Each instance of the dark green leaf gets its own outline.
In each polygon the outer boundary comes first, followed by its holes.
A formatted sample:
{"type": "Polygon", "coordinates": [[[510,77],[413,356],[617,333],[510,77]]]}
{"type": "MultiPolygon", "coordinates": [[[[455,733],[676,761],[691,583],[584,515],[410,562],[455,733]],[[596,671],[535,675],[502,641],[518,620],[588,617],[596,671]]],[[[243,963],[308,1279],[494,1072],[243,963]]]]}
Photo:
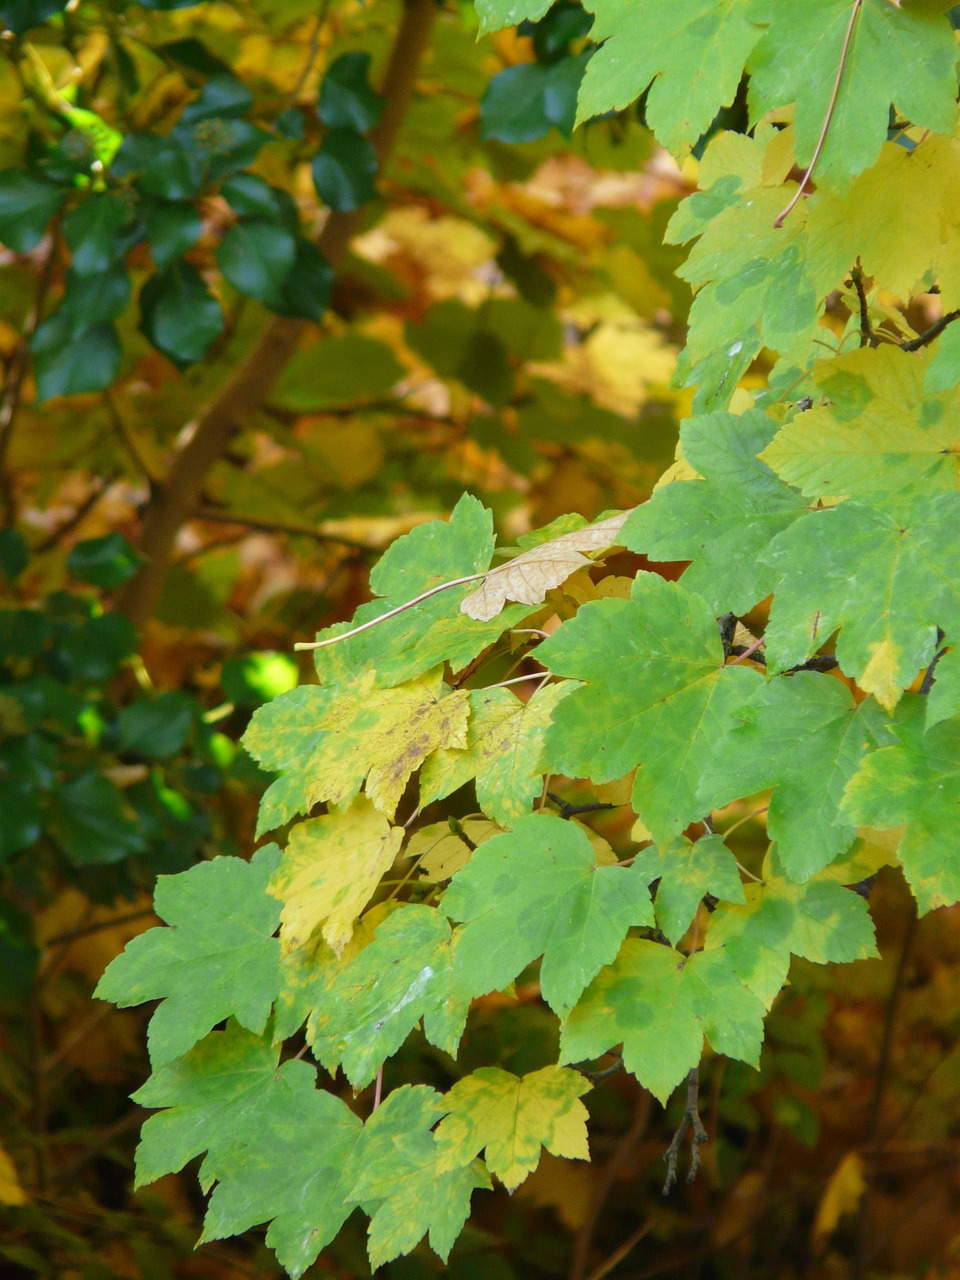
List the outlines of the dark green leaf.
{"type": "Polygon", "coordinates": [[[27,566],[29,559],[29,551],[21,533],[17,530],[9,528],[0,529],[0,570],[10,583],[14,581],[27,566]]]}
{"type": "Polygon", "coordinates": [[[90,619],[60,639],[56,647],[56,658],[65,666],[67,674],[74,679],[98,683],[102,683],[114,675],[121,662],[136,651],[136,631],[132,623],[119,615],[107,613],[90,619]]]}
{"type": "Polygon", "coordinates": [[[284,281],[293,266],[296,255],[296,240],[287,229],[261,219],[251,219],[239,222],[228,231],[217,251],[217,262],[226,279],[240,292],[270,305],[277,299],[284,281]]]}
{"type": "Polygon", "coordinates": [[[369,86],[370,53],[356,51],[341,55],[329,66],[321,85],[317,110],[321,120],[330,129],[351,129],[361,133],[367,133],[379,120],[385,105],[384,100],[369,86]]]}
{"type": "Polygon", "coordinates": [[[567,138],[571,135],[575,122],[578,91],[591,51],[585,51],[579,55],[567,57],[551,65],[528,63],[506,68],[491,81],[481,103],[481,137],[508,143],[530,142],[543,137],[554,126],[567,138]]]}
{"type": "Polygon", "coordinates": [[[36,247],[44,235],[51,218],[57,213],[66,194],[62,187],[18,169],[0,171],[0,241],[18,253],[28,252],[36,247]]]}
{"type": "Polygon", "coordinates": [[[80,542],[71,551],[67,560],[67,567],[73,576],[83,581],[111,590],[116,589],[133,576],[140,564],[140,557],[125,537],[117,532],[80,542]]]}
{"type": "Polygon", "coordinates": [[[65,6],[64,0],[5,0],[0,6],[0,24],[19,36],[33,28],[41,26],[52,16],[62,11],[65,6]]]}
{"type": "Polygon", "coordinates": [[[117,264],[100,273],[79,276],[73,268],[67,272],[64,295],[61,310],[71,323],[72,336],[80,336],[92,326],[114,320],[125,310],[131,295],[130,280],[122,265],[117,264]]]}
{"type": "Polygon", "coordinates": [[[135,815],[118,787],[110,780],[95,772],[88,772],[62,786],[52,797],[50,831],[57,843],[72,861],[79,864],[112,864],[144,851],[144,838],[135,815]]]}
{"type": "Polygon", "coordinates": [[[34,843],[39,837],[42,829],[42,816],[36,791],[29,782],[0,776],[0,863],[34,843]]]}
{"type": "Polygon", "coordinates": [[[307,318],[318,322],[322,319],[329,305],[335,280],[335,273],[329,262],[311,242],[298,238],[296,244],[296,256],[293,266],[282,284],[279,300],[273,303],[273,309],[281,315],[307,318]]]}
{"type": "Polygon", "coordinates": [[[215,76],[231,77],[230,67],[213,53],[199,39],[188,37],[183,39],[168,41],[154,47],[154,52],[158,55],[179,65],[206,77],[215,76]]]}
{"type": "Polygon", "coordinates": [[[118,177],[135,175],[138,188],[147,194],[171,200],[191,199],[197,194],[199,187],[199,176],[193,172],[186,150],[175,138],[150,134],[127,134],[110,170],[118,177]]]}
{"type": "Polygon", "coordinates": [[[185,746],[199,709],[195,701],[185,693],[174,689],[149,699],[144,698],[130,704],[121,711],[118,720],[121,750],[158,760],[168,758],[178,753],[185,746]]]}
{"type": "MultiPolygon", "coordinates": [[[[31,342],[34,358],[38,403],[56,397],[103,390],[113,382],[119,373],[123,353],[113,324],[100,323],[72,339],[68,339],[69,323],[65,334],[63,324],[52,327],[59,317],[59,313],[36,331],[31,342]]],[[[62,321],[70,321],[65,312],[62,321]]]]}
{"type": "Polygon", "coordinates": [[[52,627],[45,615],[37,610],[25,609],[0,609],[0,652],[5,657],[31,657],[41,652],[52,635],[52,627]]]}
{"type": "Polygon", "coordinates": [[[288,211],[285,203],[286,193],[277,190],[255,175],[248,173],[240,173],[226,179],[221,188],[221,194],[239,218],[262,218],[273,222],[284,219],[288,211]]]}
{"type": "Polygon", "coordinates": [[[71,251],[73,269],[79,274],[104,272],[118,258],[118,250],[122,244],[121,231],[129,219],[129,207],[122,198],[106,193],[93,193],[65,217],[63,225],[64,236],[71,251]]]}
{"type": "Polygon", "coordinates": [[[370,201],[376,194],[375,180],[378,166],[375,150],[369,141],[354,130],[343,128],[330,131],[313,161],[312,169],[314,181],[318,194],[331,209],[337,212],[349,212],[370,201]]]}
{"type": "Polygon", "coordinates": [[[275,128],[282,137],[293,140],[302,140],[305,135],[305,126],[303,113],[298,107],[290,107],[279,115],[275,122],[275,128]]]}
{"type": "Polygon", "coordinates": [[[210,79],[204,87],[198,97],[183,110],[178,125],[195,124],[200,121],[215,118],[236,118],[244,116],[253,104],[253,95],[246,85],[231,75],[221,75],[210,79]]]}
{"type": "Polygon", "coordinates": [[[198,271],[188,263],[181,261],[154,275],[142,289],[140,297],[142,330],[154,346],[181,368],[200,359],[223,330],[224,317],[219,303],[207,290],[198,271]]]}
{"type": "Polygon", "coordinates": [[[157,269],[161,271],[193,247],[203,232],[203,221],[195,206],[191,203],[170,201],[155,205],[146,215],[146,233],[157,269]]]}

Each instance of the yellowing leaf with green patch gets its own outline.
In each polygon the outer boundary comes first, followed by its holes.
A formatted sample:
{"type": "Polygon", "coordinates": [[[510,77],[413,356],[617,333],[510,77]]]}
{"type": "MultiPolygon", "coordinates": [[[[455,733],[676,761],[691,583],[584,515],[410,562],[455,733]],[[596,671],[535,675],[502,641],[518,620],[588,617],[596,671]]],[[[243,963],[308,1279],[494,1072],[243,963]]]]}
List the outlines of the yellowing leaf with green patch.
{"type": "Polygon", "coordinates": [[[285,773],[267,792],[259,822],[264,826],[264,811],[269,813],[268,824],[275,824],[322,801],[338,805],[350,804],[365,783],[367,795],[381,812],[392,818],[411,774],[438,748],[465,747],[469,705],[466,691],[444,692],[441,671],[435,670],[412,682],[392,688],[376,689],[374,672],[368,670],[345,686],[303,686],[278,698],[256,711],[243,742],[264,768],[285,773]],[[270,802],[270,791],[283,784],[283,812],[277,812],[270,802]]]}
{"type": "Polygon", "coordinates": [[[956,491],[960,482],[960,387],[931,396],[923,390],[929,358],[927,352],[907,353],[890,344],[876,348],[866,347],[830,360],[818,361],[811,374],[826,403],[794,416],[759,455],[784,481],[799,488],[807,497],[891,495],[956,491]]]}
{"type": "Polygon", "coordinates": [[[352,935],[354,924],[398,854],[405,833],[401,827],[394,827],[362,796],[348,810],[333,810],[324,816],[294,825],[280,862],[269,883],[268,892],[283,903],[281,915],[281,943],[285,953],[306,944],[317,927],[330,947],[339,955],[352,935]]]}
{"type": "Polygon", "coordinates": [[[512,1193],[538,1166],[542,1146],[555,1155],[571,1159],[589,1159],[586,1125],[588,1112],[579,1099],[592,1087],[582,1074],[560,1066],[549,1066],[521,1077],[497,1067],[484,1067],[456,1082],[443,1101],[448,1112],[436,1130],[440,1170],[466,1166],[485,1148],[485,1163],[512,1193]]]}
{"type": "Polygon", "coordinates": [[[423,806],[445,797],[475,777],[477,798],[480,808],[502,826],[509,826],[513,819],[528,811],[542,791],[542,776],[538,768],[544,737],[555,707],[570,691],[571,685],[556,684],[543,687],[526,703],[507,688],[470,690],[471,713],[465,750],[438,750],[426,762],[420,778],[420,802],[423,806]]]}

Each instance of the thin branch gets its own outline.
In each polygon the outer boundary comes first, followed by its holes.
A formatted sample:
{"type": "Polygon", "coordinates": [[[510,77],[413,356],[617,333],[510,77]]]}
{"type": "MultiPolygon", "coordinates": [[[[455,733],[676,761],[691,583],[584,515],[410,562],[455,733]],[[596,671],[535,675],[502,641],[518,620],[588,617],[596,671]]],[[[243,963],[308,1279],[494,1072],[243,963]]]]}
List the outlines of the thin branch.
{"type": "Polygon", "coordinates": [[[652,1229],[653,1222],[648,1219],[602,1263],[590,1273],[588,1280],[601,1280],[615,1268],[652,1229]]]}
{"type": "Polygon", "coordinates": [[[192,518],[198,521],[240,526],[261,532],[285,534],[293,536],[304,536],[319,542],[336,544],[365,555],[377,555],[382,549],[359,541],[327,533],[310,525],[274,520],[268,520],[241,513],[230,512],[207,506],[200,506],[194,512],[192,518]]]}
{"type": "Polygon", "coordinates": [[[854,0],[840,55],[839,63],[832,91],[819,138],[809,165],[792,199],[773,223],[776,228],[780,227],[802,196],[821,154],[835,110],[848,53],[856,21],[864,0],[854,0]]]}
{"type": "Polygon", "coordinates": [[[48,947],[64,945],[78,938],[108,929],[121,924],[155,915],[154,909],[149,907],[72,929],[47,939],[44,945],[48,947]]]}
{"type": "Polygon", "coordinates": [[[615,1061],[611,1066],[595,1071],[588,1071],[581,1069],[581,1073],[594,1084],[626,1070],[621,1055],[615,1055],[615,1061]]]}
{"type": "Polygon", "coordinates": [[[132,433],[124,420],[111,390],[106,390],[103,394],[104,403],[119,438],[135,467],[152,487],[160,478],[149,463],[132,433]]]}
{"type": "Polygon", "coordinates": [[[869,317],[868,305],[862,269],[859,260],[851,273],[851,278],[857,295],[859,308],[860,347],[870,346],[875,347],[879,345],[879,339],[872,328],[869,317]]]}
{"type": "Polygon", "coordinates": [[[548,792],[548,798],[554,802],[560,809],[560,817],[566,819],[586,813],[610,810],[621,807],[609,802],[601,802],[597,801],[579,804],[567,802],[552,792],[548,792]]]}
{"type": "Polygon", "coordinates": [[[903,351],[912,352],[919,350],[934,340],[951,324],[960,317],[960,310],[954,310],[944,315],[926,330],[913,339],[899,344],[903,351]]]}
{"type": "Polygon", "coordinates": [[[925,695],[929,693],[935,681],[935,674],[938,663],[947,652],[946,646],[936,652],[933,659],[928,667],[918,690],[918,694],[925,695]]]}
{"type": "Polygon", "coordinates": [[[677,1168],[679,1153],[688,1130],[692,1130],[691,1145],[691,1163],[687,1178],[688,1183],[693,1182],[701,1165],[700,1147],[710,1139],[702,1123],[699,1112],[699,1066],[690,1069],[687,1079],[687,1098],[683,1115],[664,1157],[667,1164],[667,1172],[663,1188],[663,1196],[668,1195],[677,1181],[677,1168]]]}
{"type": "Polygon", "coordinates": [[[764,638],[760,637],[749,646],[738,654],[729,665],[736,665],[753,656],[765,643],[764,638]]]}
{"type": "Polygon", "coordinates": [[[119,477],[120,472],[114,471],[108,475],[96,478],[90,493],[78,505],[72,514],[55,529],[33,547],[33,554],[41,554],[56,548],[61,541],[76,529],[119,477]]]}
{"type": "Polygon", "coordinates": [[[295,107],[300,96],[312,71],[319,52],[319,39],[330,8],[330,0],[322,0],[315,17],[309,40],[307,57],[296,83],[290,93],[286,109],[295,107]]]}

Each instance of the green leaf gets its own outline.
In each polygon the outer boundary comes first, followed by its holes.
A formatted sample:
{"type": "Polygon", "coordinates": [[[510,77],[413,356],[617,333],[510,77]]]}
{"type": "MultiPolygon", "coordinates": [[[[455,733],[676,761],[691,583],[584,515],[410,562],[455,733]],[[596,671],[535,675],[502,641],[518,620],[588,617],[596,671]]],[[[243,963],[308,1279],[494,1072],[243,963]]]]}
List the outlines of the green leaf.
{"type": "Polygon", "coordinates": [[[350,128],[336,128],[326,135],[312,163],[312,170],[315,187],[321,199],[335,212],[348,212],[358,208],[374,198],[376,191],[375,181],[378,167],[377,157],[373,145],[361,134],[350,128]]]}
{"type": "Polygon", "coordinates": [[[117,177],[134,176],[137,188],[145,194],[171,201],[190,200],[197,195],[199,188],[199,176],[193,172],[187,150],[175,137],[150,134],[127,134],[110,170],[117,177]]]}
{"type": "Polygon", "coordinates": [[[339,1098],[316,1088],[316,1070],[304,1061],[288,1061],[278,1066],[278,1050],[230,1022],[223,1032],[214,1032],[177,1062],[159,1068],[134,1097],[141,1106],[166,1109],[146,1120],[137,1154],[137,1186],[142,1186],[183,1167],[190,1159],[207,1151],[200,1173],[204,1187],[218,1182],[208,1205],[202,1241],[219,1239],[268,1221],[267,1241],[290,1276],[300,1277],[337,1233],[354,1206],[345,1201],[350,1189],[343,1172],[363,1131],[360,1121],[339,1098]]]}
{"type": "Polygon", "coordinates": [[[273,301],[272,308],[280,315],[305,318],[320,322],[328,309],[336,277],[332,266],[313,244],[297,237],[295,260],[280,289],[279,297],[273,301]]]}
{"type": "Polygon", "coordinates": [[[598,975],[561,1029],[561,1061],[566,1063],[595,1059],[621,1043],[624,1066],[664,1104],[682,1079],[700,1062],[705,1035],[714,1050],[757,1066],[762,1041],[764,1008],[759,999],[739,981],[722,951],[700,952],[688,957],[651,941],[627,938],[615,962],[598,975]]]}
{"type": "Polygon", "coordinates": [[[361,334],[348,333],[338,337],[327,338],[315,345],[301,348],[287,365],[271,395],[271,403],[298,413],[317,412],[329,407],[362,403],[387,397],[407,372],[386,343],[361,334]]]}
{"type": "Polygon", "coordinates": [[[862,498],[952,492],[958,488],[960,389],[952,386],[948,392],[934,397],[924,387],[928,353],[907,353],[891,345],[865,348],[815,364],[811,377],[828,403],[799,414],[784,426],[760,456],[782,479],[813,499],[848,495],[862,498]]]}
{"type": "Polygon", "coordinates": [[[223,330],[225,321],[220,304],[208,291],[197,269],[185,261],[178,261],[148,279],[140,293],[141,323],[144,334],[154,346],[181,368],[200,359],[223,330]]]}
{"type": "Polygon", "coordinates": [[[320,119],[328,129],[351,129],[362,134],[368,132],[380,119],[385,105],[384,101],[369,85],[370,53],[355,51],[340,55],[330,64],[321,83],[317,109],[320,119]]]}
{"type": "Polygon", "coordinates": [[[481,32],[485,33],[497,30],[503,27],[517,25],[524,21],[535,21],[543,17],[551,7],[555,0],[477,0],[477,10],[481,20],[481,32]]]}
{"type": "Polygon", "coordinates": [[[168,759],[181,751],[186,744],[201,709],[194,699],[180,690],[170,690],[151,698],[141,698],[121,710],[118,719],[121,750],[156,760],[168,759]]]}
{"type": "Polygon", "coordinates": [[[719,742],[701,777],[700,797],[704,811],[722,807],[732,800],[774,787],[767,822],[769,835],[776,840],[784,870],[793,881],[804,881],[843,855],[856,839],[856,826],[841,816],[840,806],[845,786],[870,748],[885,740],[885,716],[871,699],[858,704],[842,681],[810,672],[802,672],[762,684],[735,724],[719,742]]]}
{"type": "Polygon", "coordinates": [[[43,829],[43,816],[37,791],[30,781],[0,776],[0,865],[11,857],[35,844],[40,837],[43,829]]]}
{"type": "Polygon", "coordinates": [[[445,797],[472,779],[476,779],[477,800],[482,811],[502,826],[509,827],[514,819],[527,812],[542,790],[542,773],[537,771],[545,734],[555,707],[570,691],[570,685],[545,685],[525,704],[509,689],[470,690],[470,716],[465,750],[438,749],[425,763],[420,780],[420,807],[445,797]]]}
{"type": "Polygon", "coordinates": [[[751,696],[760,675],[744,666],[724,667],[722,644],[715,617],[704,599],[654,574],[640,573],[634,581],[630,600],[607,599],[587,604],[537,649],[538,660],[558,674],[587,682],[559,703],[547,733],[543,761],[546,770],[603,782],[622,777],[638,764],[632,804],[658,843],[665,844],[703,814],[697,795],[699,779],[721,735],[751,696]]]}
{"type": "Polygon", "coordinates": [[[708,894],[732,902],[744,902],[743,888],[736,860],[719,835],[707,835],[693,843],[682,836],[661,850],[651,846],[637,854],[635,860],[645,881],[659,880],[654,905],[656,923],[672,945],[676,945],[687,931],[704,897],[708,894]]]}
{"type": "Polygon", "coordinates": [[[953,493],[914,498],[886,511],[851,500],[831,509],[810,512],[774,539],[762,558],[774,571],[778,581],[766,636],[766,654],[772,670],[782,670],[806,661],[840,627],[835,651],[842,670],[889,710],[934,654],[937,624],[950,633],[960,630],[960,583],[943,572],[943,565],[960,559],[960,495],[953,493]]]}
{"type": "Polygon", "coordinates": [[[0,570],[9,583],[15,581],[28,565],[29,561],[29,552],[23,536],[18,530],[10,528],[0,529],[0,570]]]}
{"type": "Polygon", "coordinates": [[[842,807],[849,820],[883,829],[906,825],[898,854],[921,913],[960,901],[960,848],[956,836],[960,814],[960,717],[944,720],[926,730],[924,698],[907,694],[898,708],[892,727],[897,743],[871,752],[847,787],[842,807]]]}
{"type": "Polygon", "coordinates": [[[298,678],[298,665],[294,659],[283,653],[271,651],[256,651],[229,659],[224,663],[221,673],[221,682],[225,696],[235,705],[254,708],[296,687],[298,678]]]}
{"type": "Polygon", "coordinates": [[[108,323],[99,323],[79,335],[72,335],[72,325],[66,312],[58,312],[37,330],[30,343],[34,358],[34,368],[37,384],[37,401],[42,402],[58,397],[104,390],[113,383],[119,373],[122,360],[122,351],[114,326],[108,323]]]}
{"type": "Polygon", "coordinates": [[[590,0],[585,6],[596,15],[590,38],[603,44],[589,64],[580,95],[577,122],[628,106],[648,88],[645,116],[661,144],[681,157],[708,128],[720,108],[734,102],[746,59],[762,33],[752,19],[753,0],[652,0],[640,6],[625,6],[617,0],[590,0]]]}
{"type": "Polygon", "coordinates": [[[217,251],[217,263],[226,279],[240,292],[270,305],[278,298],[284,281],[294,264],[296,253],[296,239],[288,229],[262,219],[245,219],[235,224],[226,234],[217,251]]]}
{"type": "Polygon", "coordinates": [[[125,246],[121,231],[130,218],[129,205],[119,197],[106,193],[93,193],[85,198],[63,221],[64,237],[70,249],[73,270],[80,275],[103,272],[115,262],[125,246]]]}
{"type": "Polygon", "coordinates": [[[459,1168],[469,1164],[484,1148],[487,1168],[512,1192],[538,1167],[541,1145],[556,1156],[572,1159],[589,1159],[586,1124],[588,1111],[578,1099],[592,1087],[580,1073],[559,1066],[549,1066],[520,1078],[497,1067],[482,1068],[456,1082],[443,1100],[447,1113],[436,1130],[441,1170],[459,1168]]]}
{"type": "MultiPolygon", "coordinates": [[[[956,113],[956,46],[947,13],[950,0],[927,0],[900,8],[884,0],[864,0],[853,27],[830,123],[816,166],[818,185],[841,187],[875,161],[886,137],[892,104],[916,126],[947,134],[953,130],[956,113]]],[[[796,161],[804,168],[812,159],[832,97],[851,15],[849,0],[811,0],[803,5],[781,4],[774,0],[753,0],[751,17],[768,25],[749,62],[750,77],[749,96],[751,119],[757,121],[772,109],[796,102],[796,161]]]]}
{"type": "Polygon", "coordinates": [[[960,326],[952,325],[944,333],[935,347],[933,356],[926,370],[924,389],[927,394],[932,395],[955,388],[960,381],[960,326]]]}
{"type": "Polygon", "coordinates": [[[584,830],[550,814],[540,814],[517,818],[511,833],[495,836],[477,848],[468,864],[455,874],[440,903],[445,914],[464,924],[455,933],[455,993],[467,998],[507,987],[533,960],[542,955],[540,982],[544,999],[560,1016],[568,1012],[600,968],[613,959],[629,927],[654,923],[647,882],[637,870],[617,866],[599,866],[584,830]]]}
{"type": "Polygon", "coordinates": [[[578,55],[566,57],[550,65],[537,62],[520,64],[507,68],[492,79],[481,101],[481,139],[493,139],[506,143],[525,143],[544,137],[554,126],[569,139],[575,123],[578,92],[591,51],[584,51],[578,55]]]}
{"type": "Polygon", "coordinates": [[[195,206],[191,203],[171,200],[155,205],[147,211],[145,221],[147,238],[149,242],[154,262],[159,272],[170,266],[196,244],[203,232],[203,221],[195,206]]]}
{"type": "Polygon", "coordinates": [[[279,861],[280,851],[274,844],[261,848],[249,863],[236,858],[218,857],[175,876],[160,876],[153,901],[157,915],[171,928],[154,928],[134,938],[106,970],[94,995],[125,1007],[156,999],[162,1000],[152,1018],[148,1034],[151,1061],[155,1069],[181,1056],[223,1019],[232,1016],[254,1034],[261,1034],[280,988],[280,943],[272,936],[279,924],[280,904],[267,894],[267,884],[279,861]]]}
{"type": "Polygon", "coordinates": [[[57,661],[64,665],[69,678],[96,683],[104,682],[114,675],[122,662],[137,651],[137,631],[129,620],[116,614],[108,614],[91,617],[79,627],[62,636],[57,643],[56,652],[57,661]]]}
{"type": "Polygon", "coordinates": [[[93,275],[79,275],[72,269],[67,272],[61,313],[71,321],[72,336],[80,336],[91,326],[116,319],[125,310],[131,295],[131,285],[129,277],[122,265],[117,264],[103,272],[93,275]]]}
{"type": "Polygon", "coordinates": [[[960,649],[954,647],[941,658],[935,669],[933,686],[927,698],[927,728],[960,712],[960,649]]]}
{"type": "Polygon", "coordinates": [[[270,789],[264,799],[257,828],[261,833],[298,812],[308,812],[319,800],[347,806],[365,784],[367,795],[379,811],[392,818],[411,774],[438,747],[465,746],[468,704],[466,691],[443,694],[439,671],[397,687],[375,691],[371,672],[342,687],[303,686],[256,710],[244,737],[244,746],[265,769],[288,773],[287,785],[279,789],[281,801],[274,807],[270,789]]]}
{"type": "Polygon", "coordinates": [[[72,549],[67,558],[67,568],[76,579],[114,591],[131,578],[140,566],[141,556],[122,534],[115,532],[103,536],[78,542],[72,549]]]}
{"type": "Polygon", "coordinates": [[[707,414],[687,421],[681,428],[681,444],[684,458],[703,479],[665,484],[629,516],[620,535],[624,545],[655,560],[692,560],[683,577],[683,586],[704,596],[718,614],[727,610],[743,615],[773,590],[774,574],[758,557],[771,540],[807,509],[807,503],[756,456],[776,435],[776,425],[760,411],[752,410],[740,416],[724,413],[707,414]]]}
{"type": "MultiPolygon", "coordinates": [[[[244,172],[225,179],[221,187],[221,194],[239,218],[258,218],[273,222],[286,220],[288,212],[286,193],[274,188],[256,175],[244,172]]],[[[296,213],[294,208],[294,220],[290,230],[296,230],[296,213]]]]}
{"type": "Polygon", "coordinates": [[[331,1072],[341,1067],[354,1089],[361,1089],[372,1081],[382,1063],[397,1051],[422,1018],[426,1039],[445,1052],[455,1054],[464,1028],[468,1001],[456,998],[453,991],[453,960],[449,925],[441,912],[426,906],[407,904],[394,911],[377,929],[374,940],[331,978],[310,1016],[308,1040],[317,1059],[331,1072]]]}
{"type": "Polygon", "coordinates": [[[16,35],[21,36],[31,29],[43,25],[49,18],[62,11],[65,7],[64,0],[5,0],[0,6],[0,23],[16,35]]]}
{"type": "Polygon", "coordinates": [[[144,852],[145,843],[142,831],[134,813],[121,791],[111,780],[94,772],[86,772],[59,787],[52,796],[49,829],[57,843],[71,861],[81,865],[99,865],[112,864],[144,852]]]}
{"type": "Polygon", "coordinates": [[[59,210],[65,195],[65,188],[19,169],[11,169],[0,172],[0,241],[18,254],[29,252],[39,244],[51,219],[59,210]]]}
{"type": "Polygon", "coordinates": [[[210,78],[203,87],[198,97],[184,109],[178,123],[182,125],[193,125],[200,121],[212,119],[230,119],[242,117],[249,111],[254,101],[252,92],[244,83],[232,75],[218,75],[210,78]]]}
{"type": "Polygon", "coordinates": [[[775,858],[770,857],[764,871],[763,883],[745,885],[746,904],[742,906],[719,903],[712,916],[706,942],[706,955],[722,954],[744,984],[769,1008],[787,978],[791,953],[820,964],[845,962],[877,956],[873,926],[866,902],[856,892],[828,879],[812,880],[802,885],[793,884],[779,874],[775,858]]]}
{"type": "Polygon", "coordinates": [[[372,1216],[367,1247],[373,1269],[414,1248],[428,1232],[430,1246],[445,1262],[469,1213],[473,1189],[490,1189],[489,1176],[478,1161],[462,1169],[440,1171],[438,1143],[430,1129],[443,1112],[442,1098],[435,1091],[424,1086],[404,1086],[393,1091],[367,1121],[352,1162],[353,1187],[351,1198],[361,1202],[372,1216]]]}

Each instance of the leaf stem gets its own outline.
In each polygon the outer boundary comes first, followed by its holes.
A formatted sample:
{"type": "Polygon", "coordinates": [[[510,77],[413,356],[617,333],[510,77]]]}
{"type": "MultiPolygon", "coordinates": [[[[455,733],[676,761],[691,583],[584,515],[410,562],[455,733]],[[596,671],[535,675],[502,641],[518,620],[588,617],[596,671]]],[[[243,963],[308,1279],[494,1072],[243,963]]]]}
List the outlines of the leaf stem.
{"type": "Polygon", "coordinates": [[[668,1195],[677,1181],[677,1166],[680,1148],[688,1130],[692,1130],[691,1147],[691,1163],[687,1178],[688,1183],[693,1182],[701,1164],[700,1147],[710,1139],[702,1123],[699,1111],[699,1065],[691,1069],[687,1077],[687,1096],[685,1110],[671,1142],[664,1157],[667,1163],[667,1173],[663,1189],[664,1196],[668,1195]]]}
{"type": "Polygon", "coordinates": [[[449,588],[475,581],[486,576],[486,571],[441,583],[409,601],[394,608],[379,616],[336,636],[319,641],[294,643],[295,651],[311,651],[338,643],[368,630],[406,611],[433,596],[449,588]]]}
{"type": "Polygon", "coordinates": [[[842,47],[836,76],[820,135],[809,165],[792,199],[774,222],[775,228],[780,228],[803,194],[823,149],[838,99],[839,91],[856,20],[863,4],[863,0],[854,0],[842,47]]]}

